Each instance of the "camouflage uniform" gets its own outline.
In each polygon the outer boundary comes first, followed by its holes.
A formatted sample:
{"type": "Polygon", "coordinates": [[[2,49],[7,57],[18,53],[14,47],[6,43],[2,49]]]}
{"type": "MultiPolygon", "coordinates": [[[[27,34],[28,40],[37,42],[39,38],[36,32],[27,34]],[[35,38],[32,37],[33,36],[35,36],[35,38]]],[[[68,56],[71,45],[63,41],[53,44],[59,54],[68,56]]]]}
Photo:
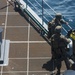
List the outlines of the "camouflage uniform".
{"type": "Polygon", "coordinates": [[[60,73],[61,63],[62,60],[64,60],[67,68],[68,70],[70,68],[70,64],[69,64],[66,51],[67,49],[67,44],[70,42],[69,39],[68,39],[64,36],[60,34],[61,30],[61,26],[57,26],[55,29],[55,33],[56,34],[52,35],[51,40],[52,54],[52,59],[55,60],[56,59],[57,66],[58,72],[59,73],[60,73]]]}
{"type": "Polygon", "coordinates": [[[62,19],[62,17],[61,13],[57,13],[55,17],[52,21],[48,23],[48,30],[49,30],[48,34],[48,38],[49,38],[53,35],[51,34],[54,34],[54,30],[56,26],[62,26],[62,24],[69,24],[67,22],[62,19]]]}

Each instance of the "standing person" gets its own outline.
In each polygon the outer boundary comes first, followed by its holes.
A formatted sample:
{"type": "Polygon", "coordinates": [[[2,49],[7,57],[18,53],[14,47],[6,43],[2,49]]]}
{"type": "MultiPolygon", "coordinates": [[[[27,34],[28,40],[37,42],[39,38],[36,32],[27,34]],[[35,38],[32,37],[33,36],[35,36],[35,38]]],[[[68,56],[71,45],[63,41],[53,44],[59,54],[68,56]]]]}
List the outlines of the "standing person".
{"type": "Polygon", "coordinates": [[[67,51],[67,44],[71,41],[68,39],[63,35],[61,35],[61,26],[57,26],[55,29],[55,35],[54,33],[51,37],[51,41],[52,55],[52,59],[55,60],[56,60],[57,68],[57,75],[60,75],[61,64],[62,60],[64,60],[66,65],[67,69],[70,69],[70,65],[68,59],[66,51],[67,51]]]}
{"type": "Polygon", "coordinates": [[[55,16],[55,18],[50,22],[48,22],[48,31],[49,29],[48,34],[48,40],[52,35],[53,33],[54,35],[54,31],[55,27],[59,25],[59,26],[63,26],[61,25],[64,24],[68,25],[68,22],[64,21],[62,18],[62,14],[61,13],[57,13],[55,16]]]}
{"type": "Polygon", "coordinates": [[[55,17],[51,22],[51,23],[57,25],[55,26],[60,25],[60,27],[63,23],[64,24],[68,25],[68,22],[67,22],[61,18],[63,17],[61,13],[56,13],[55,17]]]}

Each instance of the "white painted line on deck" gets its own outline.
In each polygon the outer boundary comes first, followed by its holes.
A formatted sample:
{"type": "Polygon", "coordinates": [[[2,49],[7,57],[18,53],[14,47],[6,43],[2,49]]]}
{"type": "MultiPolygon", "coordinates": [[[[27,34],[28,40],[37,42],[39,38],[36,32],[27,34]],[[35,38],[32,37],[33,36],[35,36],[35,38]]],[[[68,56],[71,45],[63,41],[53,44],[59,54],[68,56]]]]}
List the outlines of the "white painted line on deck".
{"type": "MultiPolygon", "coordinates": [[[[43,73],[47,73],[45,74],[49,73],[52,74],[53,72],[53,71],[29,71],[29,73],[40,73],[38,74],[43,73]]],[[[5,71],[2,73],[27,73],[27,71],[5,71]]],[[[66,70],[61,70],[61,72],[64,72],[66,70]]],[[[54,70],[54,72],[55,73],[58,71],[54,70]]],[[[0,71],[0,73],[1,73],[1,72],[0,71]]]]}
{"type": "Polygon", "coordinates": [[[3,71],[3,66],[1,66],[1,75],[2,75],[3,71]]]}
{"type": "MultiPolygon", "coordinates": [[[[12,74],[17,73],[26,73],[28,71],[4,71],[3,74],[6,73],[14,73],[12,74]]],[[[0,73],[1,73],[1,72],[0,71],[0,73]]]]}
{"type": "Polygon", "coordinates": [[[19,15],[19,13],[17,12],[8,12],[10,16],[11,15],[19,15]]]}
{"type": "MultiPolygon", "coordinates": [[[[51,59],[51,57],[31,57],[28,59],[34,60],[35,60],[42,59],[40,60],[47,59],[51,59]]],[[[8,58],[11,60],[17,59],[15,60],[22,59],[26,59],[28,58],[8,58]]]]}
{"type": "Polygon", "coordinates": [[[0,15],[6,15],[6,12],[0,12],[0,15]]]}
{"type": "MultiPolygon", "coordinates": [[[[8,6],[7,7],[6,14],[5,23],[4,34],[4,40],[6,36],[6,29],[7,25],[8,13],[8,6]]],[[[7,5],[9,4],[7,0],[7,5]]]]}
{"type": "Polygon", "coordinates": [[[10,41],[10,43],[19,43],[17,44],[22,43],[48,43],[45,41],[10,41]]]}
{"type": "MultiPolygon", "coordinates": [[[[18,26],[7,26],[7,28],[28,28],[28,26],[20,26],[16,25],[18,26]]],[[[5,23],[2,23],[2,25],[5,25],[5,23]]],[[[5,28],[4,27],[6,26],[0,26],[1,27],[5,28]]],[[[30,27],[32,27],[31,25],[30,27]]]]}
{"type": "MultiPolygon", "coordinates": [[[[4,36],[4,40],[6,35],[6,30],[7,20],[8,12],[8,8],[7,6],[6,13],[5,24],[4,36]]],[[[3,66],[1,66],[1,75],[3,74],[3,66]]],[[[8,6],[8,1],[7,4],[8,6]]],[[[4,23],[3,22],[3,24],[4,24],[4,23]]]]}
{"type": "MultiPolygon", "coordinates": [[[[7,23],[8,11],[8,7],[7,5],[6,13],[5,24],[4,34],[4,38],[5,40],[6,33],[6,29],[7,23]]],[[[1,75],[3,74],[3,65],[1,68],[1,75]]],[[[7,4],[8,6],[8,2],[6,0],[7,4]]]]}
{"type": "MultiPolygon", "coordinates": [[[[29,22],[28,31],[28,45],[27,49],[28,47],[27,52],[27,75],[29,75],[29,44],[30,32],[30,24],[29,22]]],[[[29,20],[30,22],[30,17],[29,20]]]]}
{"type": "MultiPolygon", "coordinates": [[[[7,26],[7,28],[28,28],[28,26],[20,26],[16,25],[18,26],[7,26]]],[[[31,25],[30,27],[32,27],[31,25]]]]}
{"type": "MultiPolygon", "coordinates": [[[[16,12],[7,12],[10,13],[8,15],[14,16],[12,15],[16,16],[14,15],[18,16],[20,14],[16,12]]],[[[6,15],[6,12],[0,12],[0,15],[6,15]]]]}

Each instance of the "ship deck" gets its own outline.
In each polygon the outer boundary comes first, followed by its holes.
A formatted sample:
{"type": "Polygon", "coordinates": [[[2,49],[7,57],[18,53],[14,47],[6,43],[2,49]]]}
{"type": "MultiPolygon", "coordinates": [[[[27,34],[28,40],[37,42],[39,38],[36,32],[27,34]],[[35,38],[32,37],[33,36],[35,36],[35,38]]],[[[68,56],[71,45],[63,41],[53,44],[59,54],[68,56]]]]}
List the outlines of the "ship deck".
{"type": "MultiPolygon", "coordinates": [[[[53,64],[51,60],[50,62],[51,56],[51,47],[37,31],[24,17],[14,10],[14,7],[5,0],[0,0],[0,27],[2,27],[4,31],[3,30],[3,34],[2,38],[5,39],[3,38],[10,40],[9,56],[9,62],[8,66],[0,66],[0,75],[50,75],[50,74],[55,66],[53,64]]],[[[63,67],[62,65],[61,71],[64,71],[66,69],[64,63],[62,63],[63,67]]]]}

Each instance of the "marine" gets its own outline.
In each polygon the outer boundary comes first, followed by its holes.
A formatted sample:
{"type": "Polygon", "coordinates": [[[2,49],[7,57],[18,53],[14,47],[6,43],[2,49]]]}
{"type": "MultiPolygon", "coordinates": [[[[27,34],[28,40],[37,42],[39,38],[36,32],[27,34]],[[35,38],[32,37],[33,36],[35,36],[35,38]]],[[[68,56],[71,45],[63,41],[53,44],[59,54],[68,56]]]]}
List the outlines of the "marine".
{"type": "Polygon", "coordinates": [[[48,40],[52,35],[53,33],[54,35],[54,31],[55,27],[59,25],[59,26],[63,26],[61,25],[64,24],[68,25],[68,22],[64,21],[62,18],[62,14],[60,13],[56,13],[55,18],[50,22],[48,22],[48,40]]]}
{"type": "Polygon", "coordinates": [[[64,60],[66,65],[66,68],[69,69],[70,69],[70,65],[66,51],[67,51],[67,44],[69,44],[70,40],[63,35],[61,33],[61,29],[62,27],[61,26],[57,26],[55,29],[55,35],[54,33],[51,37],[51,42],[52,56],[52,60],[56,61],[57,67],[57,75],[60,75],[61,64],[62,60],[64,60]]]}

